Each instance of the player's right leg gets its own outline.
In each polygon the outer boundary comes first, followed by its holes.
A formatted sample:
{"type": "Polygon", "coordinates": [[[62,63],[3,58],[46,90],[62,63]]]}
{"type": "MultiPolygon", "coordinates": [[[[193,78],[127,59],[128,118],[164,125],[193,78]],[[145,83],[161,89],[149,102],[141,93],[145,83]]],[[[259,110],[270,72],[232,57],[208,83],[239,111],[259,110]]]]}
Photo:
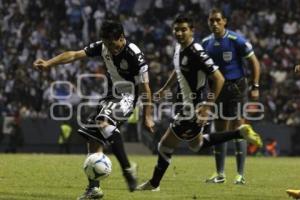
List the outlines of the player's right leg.
{"type": "Polygon", "coordinates": [[[97,120],[98,125],[100,128],[102,134],[106,140],[109,144],[113,153],[117,159],[121,167],[124,176],[128,186],[128,188],[131,192],[135,190],[137,183],[136,179],[137,171],[137,165],[134,163],[130,163],[125,150],[124,146],[123,139],[118,128],[112,124],[108,123],[107,121],[97,120]]]}
{"type": "Polygon", "coordinates": [[[154,191],[158,191],[160,190],[159,186],[161,181],[171,161],[171,158],[174,150],[177,146],[180,140],[176,137],[170,128],[168,128],[166,132],[160,141],[158,145],[158,158],[157,163],[154,169],[153,174],[151,179],[143,183],[137,187],[137,190],[141,191],[145,190],[154,191]]]}
{"type": "MultiPolygon", "coordinates": [[[[104,195],[104,194],[100,186],[100,181],[88,179],[88,184],[85,191],[78,199],[79,200],[101,199],[104,195]]],[[[92,140],[89,140],[87,144],[88,152],[88,154],[99,152],[103,152],[103,147],[99,143],[92,140]]]]}
{"type": "MultiPolygon", "coordinates": [[[[227,144],[226,142],[214,146],[214,151],[215,161],[216,171],[204,182],[209,183],[224,183],[226,182],[226,178],[224,170],[225,166],[225,160],[227,152],[227,144]]],[[[213,123],[215,123],[215,127],[216,131],[224,131],[228,129],[229,122],[226,120],[217,120],[213,123]]]]}
{"type": "Polygon", "coordinates": [[[132,192],[136,189],[137,183],[137,165],[134,163],[130,163],[126,152],[124,146],[123,139],[119,130],[118,125],[129,116],[133,109],[133,101],[125,101],[126,96],[124,95],[122,99],[111,98],[100,102],[101,106],[100,110],[95,118],[95,122],[99,131],[106,141],[110,146],[113,153],[117,159],[121,167],[125,180],[126,180],[129,191],[132,192]]]}

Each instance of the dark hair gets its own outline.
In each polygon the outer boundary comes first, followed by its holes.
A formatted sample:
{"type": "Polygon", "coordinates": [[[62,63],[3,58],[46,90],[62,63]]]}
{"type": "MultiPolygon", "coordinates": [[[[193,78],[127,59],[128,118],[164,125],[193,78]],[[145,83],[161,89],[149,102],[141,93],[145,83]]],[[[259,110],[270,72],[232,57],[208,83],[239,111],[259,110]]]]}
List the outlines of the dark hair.
{"type": "Polygon", "coordinates": [[[217,13],[220,13],[222,18],[226,18],[226,16],[225,16],[223,11],[221,9],[214,7],[216,8],[212,8],[209,13],[209,15],[217,13]]]}
{"type": "Polygon", "coordinates": [[[188,23],[190,28],[194,28],[194,22],[193,18],[189,15],[183,14],[181,14],[177,16],[174,21],[173,25],[176,23],[188,23]]]}
{"type": "Polygon", "coordinates": [[[124,35],[124,30],[122,24],[119,22],[111,20],[107,20],[103,22],[102,25],[100,33],[100,37],[104,39],[113,40],[118,39],[122,36],[120,35],[124,35]]]}

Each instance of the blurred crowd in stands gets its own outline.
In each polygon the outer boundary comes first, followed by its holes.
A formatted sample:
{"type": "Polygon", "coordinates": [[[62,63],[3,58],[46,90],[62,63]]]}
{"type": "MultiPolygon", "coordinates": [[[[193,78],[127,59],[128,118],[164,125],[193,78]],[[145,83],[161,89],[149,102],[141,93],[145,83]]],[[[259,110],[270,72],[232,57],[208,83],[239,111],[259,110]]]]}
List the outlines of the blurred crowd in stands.
{"type": "MultiPolygon", "coordinates": [[[[293,68],[296,63],[300,63],[300,0],[294,0],[208,0],[88,0],[0,0],[0,111],[2,116],[20,115],[22,117],[49,117],[49,110],[51,103],[59,101],[66,101],[75,106],[80,102],[87,101],[78,96],[77,77],[81,74],[100,74],[104,72],[103,63],[100,59],[88,59],[69,64],[64,67],[53,68],[48,71],[38,71],[32,67],[33,61],[38,58],[50,58],[66,50],[79,50],[91,42],[99,40],[99,31],[104,18],[115,18],[121,20],[124,26],[127,38],[138,45],[145,54],[150,67],[150,75],[152,90],[157,91],[166,80],[173,67],[171,63],[174,43],[171,27],[173,18],[179,13],[191,13],[196,21],[196,39],[200,40],[209,34],[207,23],[208,12],[213,7],[218,7],[222,9],[229,20],[229,28],[242,34],[250,40],[260,61],[262,70],[261,83],[261,101],[265,106],[265,121],[290,125],[300,125],[300,77],[293,73],[293,68]],[[50,85],[55,81],[67,81],[73,84],[72,94],[67,99],[63,97],[69,95],[67,84],[50,85]],[[51,86],[56,97],[51,94],[51,86]]],[[[90,80],[86,80],[79,90],[86,95],[96,96],[99,92],[99,84],[95,84],[90,80]]]]}

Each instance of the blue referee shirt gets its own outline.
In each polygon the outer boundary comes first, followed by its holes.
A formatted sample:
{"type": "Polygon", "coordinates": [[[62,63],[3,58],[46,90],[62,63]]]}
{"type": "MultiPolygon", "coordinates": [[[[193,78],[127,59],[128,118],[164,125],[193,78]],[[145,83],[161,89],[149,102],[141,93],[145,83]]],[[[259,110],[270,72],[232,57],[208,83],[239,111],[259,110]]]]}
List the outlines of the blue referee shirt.
{"type": "Polygon", "coordinates": [[[213,60],[215,64],[221,68],[219,68],[226,80],[231,80],[240,78],[246,76],[243,67],[243,58],[247,58],[254,54],[252,46],[246,39],[237,33],[226,29],[225,35],[221,38],[215,38],[213,34],[207,37],[202,40],[202,45],[208,54],[213,60]]]}

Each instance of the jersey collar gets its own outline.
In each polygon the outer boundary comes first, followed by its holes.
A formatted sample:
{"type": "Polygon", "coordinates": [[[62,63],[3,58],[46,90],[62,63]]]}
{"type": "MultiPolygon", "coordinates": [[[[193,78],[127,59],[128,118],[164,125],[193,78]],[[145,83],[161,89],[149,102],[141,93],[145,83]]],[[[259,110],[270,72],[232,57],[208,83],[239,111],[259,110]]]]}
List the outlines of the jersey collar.
{"type": "Polygon", "coordinates": [[[128,43],[126,39],[125,40],[125,44],[121,50],[120,50],[118,54],[117,54],[113,56],[118,56],[119,55],[123,52],[128,45],[128,43]]]}
{"type": "Polygon", "coordinates": [[[229,32],[226,28],[225,30],[225,34],[221,37],[223,38],[218,38],[214,36],[216,35],[212,34],[212,35],[214,39],[223,39],[228,36],[229,32]]]}
{"type": "MultiPolygon", "coordinates": [[[[190,47],[194,42],[194,37],[191,42],[188,46],[184,48],[180,48],[180,50],[181,52],[190,47]]],[[[181,44],[180,46],[182,47],[181,44]]]]}

